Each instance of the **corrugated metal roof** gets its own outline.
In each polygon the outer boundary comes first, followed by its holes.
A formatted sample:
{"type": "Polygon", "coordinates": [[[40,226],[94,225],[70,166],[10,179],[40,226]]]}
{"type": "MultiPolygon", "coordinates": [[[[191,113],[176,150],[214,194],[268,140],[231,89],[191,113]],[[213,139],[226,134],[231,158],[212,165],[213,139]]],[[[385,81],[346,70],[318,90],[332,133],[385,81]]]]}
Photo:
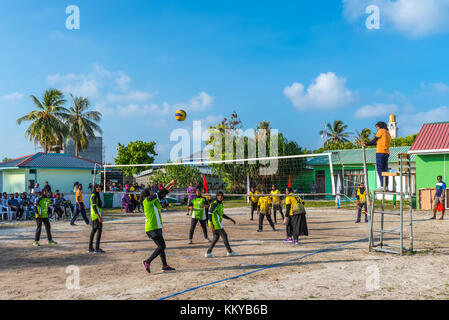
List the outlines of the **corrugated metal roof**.
{"type": "Polygon", "coordinates": [[[449,150],[449,122],[440,122],[438,123],[430,123],[424,124],[419,133],[415,141],[410,150],[411,151],[418,151],[441,150],[449,150]]]}
{"type": "Polygon", "coordinates": [[[95,162],[85,159],[66,154],[40,153],[35,154],[31,155],[1,163],[0,164],[0,169],[9,167],[30,168],[59,168],[82,169],[93,169],[95,165],[95,162]]]}
{"type": "MultiPolygon", "coordinates": [[[[345,165],[358,165],[363,163],[362,149],[351,149],[347,150],[337,150],[333,151],[332,160],[333,164],[336,165],[340,164],[340,160],[345,165]]],[[[389,162],[398,162],[398,154],[403,153],[408,153],[411,147],[391,147],[390,152],[389,162]]],[[[316,157],[312,159],[307,163],[312,166],[323,165],[329,165],[328,156],[324,156],[322,157],[316,157]]],[[[368,148],[366,151],[367,164],[376,164],[376,148],[368,148]]],[[[410,158],[413,163],[417,157],[412,154],[410,158]]]]}

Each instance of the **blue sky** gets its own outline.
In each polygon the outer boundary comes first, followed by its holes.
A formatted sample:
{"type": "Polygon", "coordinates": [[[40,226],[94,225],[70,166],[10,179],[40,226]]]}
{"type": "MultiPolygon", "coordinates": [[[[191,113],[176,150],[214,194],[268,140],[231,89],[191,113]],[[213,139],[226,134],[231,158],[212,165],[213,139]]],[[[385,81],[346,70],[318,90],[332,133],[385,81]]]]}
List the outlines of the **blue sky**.
{"type": "Polygon", "coordinates": [[[191,129],[193,120],[202,120],[204,126],[215,124],[234,110],[238,112],[246,128],[255,128],[261,120],[267,120],[290,139],[309,149],[320,148],[321,141],[318,131],[322,129],[324,121],[342,120],[349,125],[351,131],[373,126],[379,120],[386,121],[391,110],[398,115],[399,135],[417,133],[423,122],[449,120],[449,59],[449,0],[396,0],[366,0],[268,1],[121,1],[72,1],[50,0],[43,1],[3,0],[0,4],[0,36],[3,45],[0,55],[0,103],[2,114],[0,157],[15,157],[34,152],[34,145],[24,138],[25,125],[17,126],[16,119],[33,109],[29,94],[41,96],[45,89],[55,87],[66,92],[89,97],[94,107],[103,113],[102,123],[108,162],[113,160],[118,142],[126,143],[132,140],[157,141],[160,161],[166,161],[174,142],[170,142],[170,133],[177,128],[191,129]],[[67,5],[77,5],[80,10],[80,30],[68,30],[64,24],[68,16],[65,12],[67,5]],[[371,3],[380,8],[380,29],[367,30],[365,9],[371,3]],[[174,120],[174,111],[180,106],[188,112],[188,120],[181,124],[174,120]]]}

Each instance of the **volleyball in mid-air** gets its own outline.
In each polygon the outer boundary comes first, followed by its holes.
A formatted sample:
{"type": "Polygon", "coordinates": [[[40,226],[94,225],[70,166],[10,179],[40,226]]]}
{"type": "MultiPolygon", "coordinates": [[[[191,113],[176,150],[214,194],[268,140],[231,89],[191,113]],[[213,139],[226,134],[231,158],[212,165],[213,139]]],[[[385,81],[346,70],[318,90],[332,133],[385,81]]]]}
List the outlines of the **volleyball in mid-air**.
{"type": "Polygon", "coordinates": [[[175,116],[176,120],[177,120],[181,122],[185,120],[187,116],[185,111],[183,110],[178,110],[177,112],[176,110],[175,116]]]}

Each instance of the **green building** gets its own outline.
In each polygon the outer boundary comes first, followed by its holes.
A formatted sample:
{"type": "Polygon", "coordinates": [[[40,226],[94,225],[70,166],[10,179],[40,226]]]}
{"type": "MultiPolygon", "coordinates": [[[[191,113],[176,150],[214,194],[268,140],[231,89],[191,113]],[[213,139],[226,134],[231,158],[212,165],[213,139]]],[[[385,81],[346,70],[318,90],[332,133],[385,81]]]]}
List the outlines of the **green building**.
{"type": "MultiPolygon", "coordinates": [[[[350,149],[348,150],[339,150],[331,151],[332,155],[332,162],[334,177],[334,183],[336,189],[340,185],[340,193],[344,194],[348,197],[353,197],[359,183],[364,182],[364,173],[362,149],[350,149]]],[[[316,157],[309,160],[308,165],[313,167],[317,193],[323,193],[332,194],[332,180],[328,155],[321,157],[316,157]]],[[[376,168],[376,148],[368,148],[366,151],[367,166],[369,185],[370,191],[380,186],[380,181],[377,175],[376,168]]],[[[398,154],[403,153],[408,153],[411,147],[390,147],[389,169],[398,170],[398,154]]],[[[412,187],[414,190],[415,182],[415,156],[411,155],[412,173],[412,187]]],[[[391,180],[389,186],[393,185],[391,180]]]]}
{"type": "MultiPolygon", "coordinates": [[[[434,189],[437,181],[437,176],[441,176],[446,183],[449,176],[449,122],[439,122],[437,123],[430,123],[424,124],[409,152],[416,156],[416,191],[419,198],[420,209],[431,209],[431,203],[433,194],[424,191],[434,189]]],[[[448,207],[448,201],[446,201],[446,207],[448,207]]]]}
{"type": "MultiPolygon", "coordinates": [[[[38,182],[41,188],[47,180],[53,191],[58,190],[63,193],[69,193],[73,191],[73,185],[76,181],[82,184],[87,191],[88,184],[93,182],[93,177],[95,162],[67,154],[41,153],[34,154],[11,160],[6,162],[0,163],[0,190],[7,193],[24,192],[28,192],[38,182]]],[[[100,171],[98,173],[96,183],[100,182],[100,171]]]]}

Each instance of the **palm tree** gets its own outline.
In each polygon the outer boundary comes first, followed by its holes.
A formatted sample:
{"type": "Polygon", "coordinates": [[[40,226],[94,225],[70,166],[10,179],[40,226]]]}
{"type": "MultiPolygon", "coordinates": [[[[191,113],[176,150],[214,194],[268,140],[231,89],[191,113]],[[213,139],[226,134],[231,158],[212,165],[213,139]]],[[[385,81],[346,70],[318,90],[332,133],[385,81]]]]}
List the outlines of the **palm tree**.
{"type": "Polygon", "coordinates": [[[361,147],[361,141],[368,142],[372,133],[371,129],[367,128],[364,128],[360,133],[357,129],[355,132],[355,134],[354,138],[355,138],[354,144],[358,146],[359,147],[361,147]]]}
{"type": "Polygon", "coordinates": [[[73,105],[63,117],[66,122],[67,128],[67,138],[71,138],[74,142],[75,150],[75,155],[78,156],[81,151],[87,148],[90,141],[96,138],[95,133],[103,134],[102,130],[97,123],[101,120],[102,114],[96,111],[88,111],[90,104],[88,98],[80,97],[75,97],[71,94],[73,105]]]}
{"type": "Polygon", "coordinates": [[[51,147],[55,145],[62,146],[63,140],[67,132],[67,128],[62,120],[67,111],[63,106],[66,101],[61,91],[56,89],[49,89],[45,91],[41,102],[33,95],[29,95],[37,109],[30,112],[16,121],[19,126],[22,122],[28,121],[32,122],[25,132],[25,136],[36,145],[40,144],[44,150],[44,152],[48,152],[51,147]]]}
{"type": "Polygon", "coordinates": [[[343,144],[349,141],[349,137],[353,134],[351,132],[347,132],[348,126],[343,123],[343,121],[339,120],[335,120],[333,124],[327,124],[327,126],[326,130],[321,130],[319,133],[326,136],[326,141],[325,145],[334,144],[343,144]]]}

